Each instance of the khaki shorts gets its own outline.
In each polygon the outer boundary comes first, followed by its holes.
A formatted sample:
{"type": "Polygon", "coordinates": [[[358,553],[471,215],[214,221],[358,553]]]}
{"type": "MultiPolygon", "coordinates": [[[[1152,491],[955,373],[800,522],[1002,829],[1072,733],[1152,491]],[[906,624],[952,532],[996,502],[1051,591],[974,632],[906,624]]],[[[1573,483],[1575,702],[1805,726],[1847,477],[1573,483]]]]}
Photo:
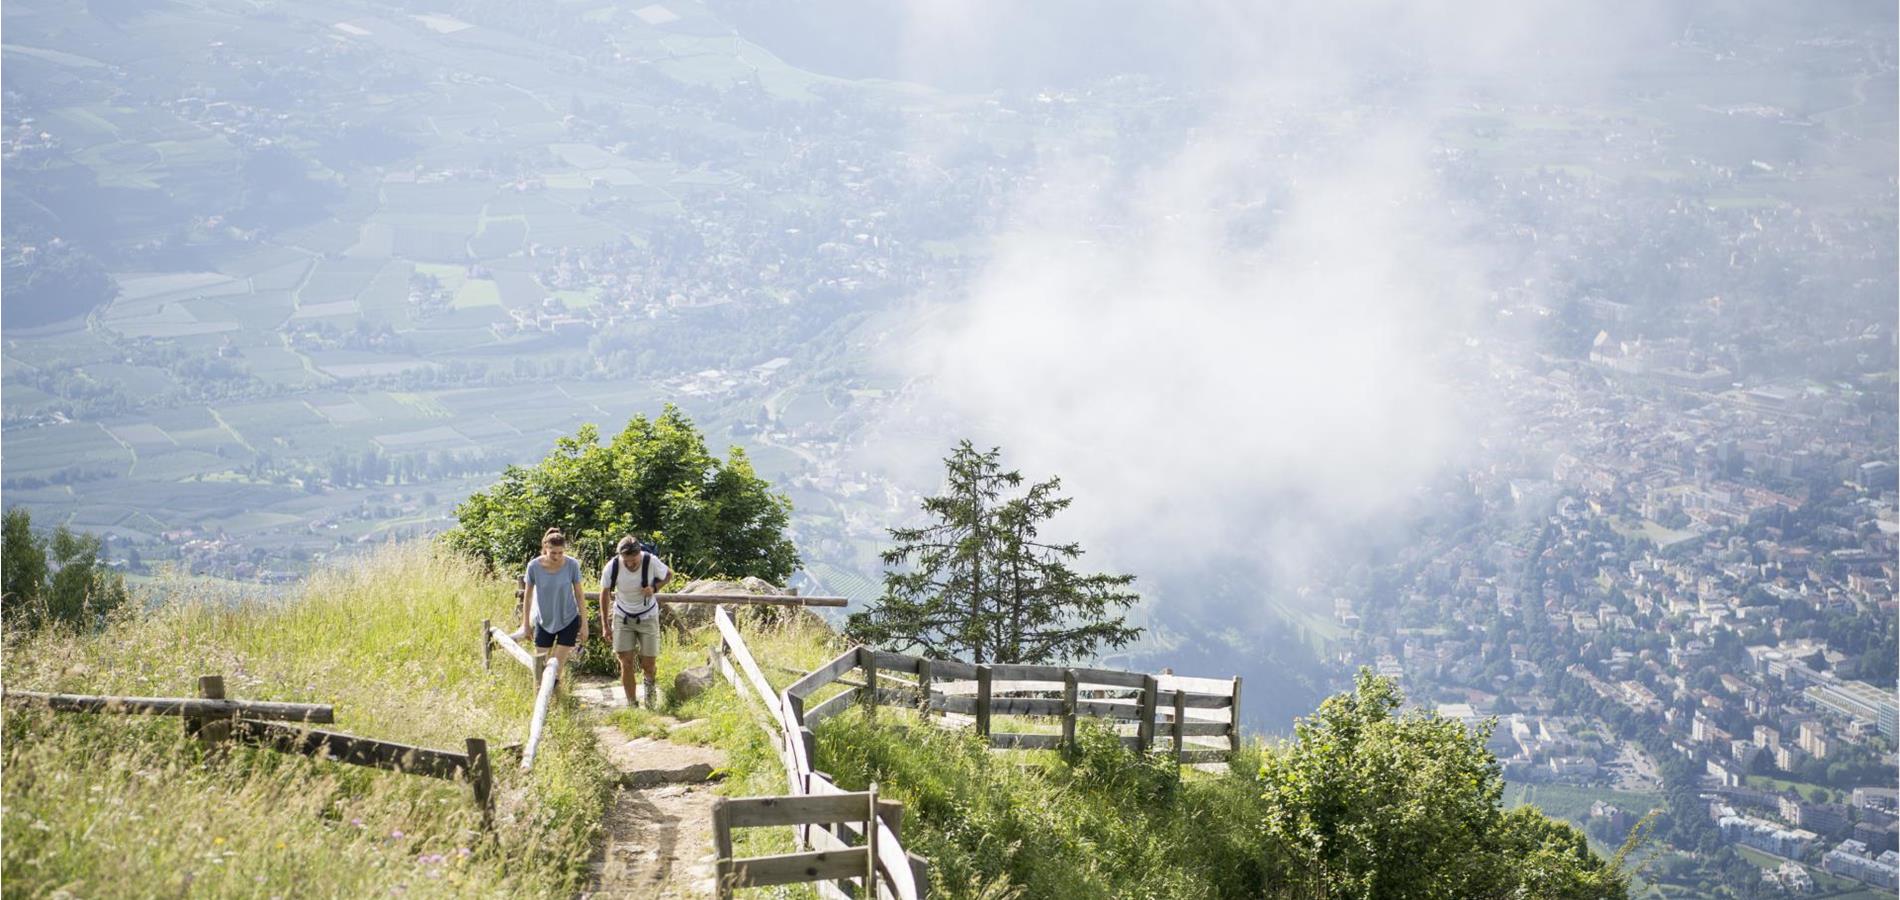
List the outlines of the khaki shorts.
{"type": "Polygon", "coordinates": [[[637,622],[617,610],[613,611],[614,626],[613,649],[616,653],[636,652],[643,657],[655,657],[659,656],[660,632],[659,617],[656,611],[637,622]]]}

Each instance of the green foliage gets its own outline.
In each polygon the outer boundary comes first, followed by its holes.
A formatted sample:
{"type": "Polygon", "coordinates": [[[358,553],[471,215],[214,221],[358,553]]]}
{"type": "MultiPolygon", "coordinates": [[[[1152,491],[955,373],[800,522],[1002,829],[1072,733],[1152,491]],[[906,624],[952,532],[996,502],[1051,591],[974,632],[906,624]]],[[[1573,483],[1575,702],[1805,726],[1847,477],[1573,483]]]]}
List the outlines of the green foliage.
{"type": "Polygon", "coordinates": [[[542,534],[550,527],[560,527],[570,539],[570,549],[591,566],[601,565],[619,537],[632,532],[654,537],[671,566],[696,575],[753,576],[780,583],[798,566],[797,553],[786,533],[791,503],[757,476],[741,448],[733,447],[724,463],[707,452],[703,436],[679,410],[669,404],[658,419],[636,416],[609,444],[601,445],[596,427],[585,425],[575,435],[560,437],[551,453],[534,467],[510,466],[491,489],[476,493],[456,508],[458,525],[443,536],[450,547],[473,556],[492,570],[511,572],[538,552],[542,534]]]}
{"type": "Polygon", "coordinates": [[[1627,847],[1608,860],[1593,855],[1582,833],[1529,807],[1501,810],[1502,781],[1481,736],[1468,733],[1458,722],[1425,715],[1395,716],[1401,698],[1389,682],[1367,674],[1353,692],[1329,698],[1287,744],[1245,748],[1219,773],[1184,770],[1164,755],[1138,756],[1102,723],[1080,722],[1076,750],[997,753],[971,734],[925,726],[898,710],[885,709],[875,724],[856,712],[830,718],[819,726],[816,765],[850,790],[871,784],[907,804],[905,847],[932,859],[933,893],[958,898],[1017,892],[1026,897],[1309,898],[1624,898],[1628,893],[1621,867],[1627,847]]]}
{"type": "Polygon", "coordinates": [[[31,531],[30,513],[22,507],[5,512],[4,533],[4,605],[0,606],[7,626],[29,629],[52,625],[89,630],[99,627],[110,613],[126,604],[128,598],[122,577],[104,566],[100,557],[102,542],[99,537],[58,527],[48,542],[31,531]]]}
{"type": "Polygon", "coordinates": [[[1293,740],[1263,757],[1260,772],[1268,812],[1264,820],[1268,836],[1291,856],[1290,873],[1305,895],[1344,898],[1409,897],[1623,897],[1627,888],[1619,871],[1590,854],[1582,833],[1527,808],[1501,812],[1503,782],[1497,763],[1484,747],[1485,735],[1468,733],[1459,722],[1423,714],[1395,715],[1403,699],[1393,683],[1362,669],[1353,692],[1328,698],[1314,716],[1297,723],[1293,740]]]}
{"type": "MultiPolygon", "coordinates": [[[[841,788],[862,789],[875,780],[881,793],[906,803],[904,846],[931,860],[931,895],[952,898],[1011,896],[1042,898],[1241,898],[1290,896],[1276,887],[1276,864],[1259,828],[1260,794],[1252,776],[1240,769],[1221,776],[1184,778],[1170,760],[1140,760],[1105,728],[1085,721],[1078,731],[1079,752],[1067,758],[1054,751],[993,752],[972,734],[919,725],[905,730],[866,722],[861,715],[849,713],[824,721],[817,730],[817,767],[832,774],[841,788]]],[[[896,715],[886,709],[879,722],[889,723],[896,715]]]]}
{"type": "Polygon", "coordinates": [[[946,460],[946,493],[925,499],[922,505],[933,521],[924,527],[890,529],[894,547],[881,555],[887,570],[884,596],[868,611],[851,616],[848,632],[865,643],[917,647],[932,657],[968,657],[979,663],[1045,663],[1092,656],[1100,647],[1123,647],[1142,632],[1114,613],[1133,604],[1138,597],[1127,589],[1133,575],[1079,574],[1068,565],[1084,553],[1077,543],[1050,543],[1040,538],[1041,525],[1070,505],[1071,499],[1059,496],[1059,478],[1033,484],[1020,496],[1004,499],[1004,493],[1024,481],[1019,472],[1001,470],[999,448],[980,453],[965,439],[946,460]]]}

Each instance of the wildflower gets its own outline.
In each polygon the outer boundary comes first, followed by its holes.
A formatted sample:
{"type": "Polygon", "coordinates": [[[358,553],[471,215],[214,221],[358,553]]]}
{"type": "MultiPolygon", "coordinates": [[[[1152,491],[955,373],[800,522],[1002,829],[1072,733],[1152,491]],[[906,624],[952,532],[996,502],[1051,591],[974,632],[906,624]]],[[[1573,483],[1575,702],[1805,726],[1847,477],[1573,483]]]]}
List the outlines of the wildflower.
{"type": "Polygon", "coordinates": [[[390,839],[395,840],[401,840],[404,838],[404,834],[400,829],[391,831],[390,839]]]}
{"type": "Polygon", "coordinates": [[[287,848],[287,843],[282,841],[281,841],[276,844],[276,849],[283,850],[287,848]]]}
{"type": "Polygon", "coordinates": [[[358,828],[362,828],[364,824],[362,818],[351,818],[351,825],[358,828]]]}
{"type": "Polygon", "coordinates": [[[439,853],[421,854],[418,858],[418,864],[432,866],[439,865],[446,860],[446,856],[439,853]]]}
{"type": "Polygon", "coordinates": [[[471,854],[471,849],[465,846],[458,848],[457,853],[459,859],[466,860],[471,854]]]}
{"type": "Polygon", "coordinates": [[[214,836],[212,843],[216,846],[221,846],[226,842],[224,836],[214,836]]]}

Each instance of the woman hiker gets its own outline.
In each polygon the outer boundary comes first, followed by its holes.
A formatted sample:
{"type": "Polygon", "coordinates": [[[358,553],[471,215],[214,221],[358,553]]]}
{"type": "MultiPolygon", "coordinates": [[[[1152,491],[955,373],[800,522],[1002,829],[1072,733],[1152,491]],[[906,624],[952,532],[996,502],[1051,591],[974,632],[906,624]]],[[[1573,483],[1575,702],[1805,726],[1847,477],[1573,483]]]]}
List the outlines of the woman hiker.
{"type": "Polygon", "coordinates": [[[538,656],[550,653],[565,669],[578,643],[584,643],[588,636],[588,622],[581,612],[584,600],[581,584],[581,570],[578,560],[566,556],[566,539],[558,528],[549,528],[542,538],[542,554],[527,565],[525,574],[526,590],[523,606],[523,632],[531,628],[538,656]]]}
{"type": "Polygon", "coordinates": [[[646,551],[635,535],[629,535],[618,541],[616,557],[608,562],[601,575],[600,611],[602,631],[610,640],[617,659],[627,706],[636,706],[635,655],[644,677],[644,701],[649,709],[657,707],[656,666],[659,649],[659,605],[654,596],[657,589],[671,577],[671,570],[653,553],[646,551]]]}

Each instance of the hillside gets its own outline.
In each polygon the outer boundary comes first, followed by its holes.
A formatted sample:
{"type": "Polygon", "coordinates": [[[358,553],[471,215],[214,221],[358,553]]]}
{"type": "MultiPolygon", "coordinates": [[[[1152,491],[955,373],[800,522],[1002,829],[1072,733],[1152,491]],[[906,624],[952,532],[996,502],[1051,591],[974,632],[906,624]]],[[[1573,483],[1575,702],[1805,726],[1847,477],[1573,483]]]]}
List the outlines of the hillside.
{"type": "MultiPolygon", "coordinates": [[[[1424,746],[1372,741],[1410,728],[1401,719],[1379,720],[1377,697],[1335,697],[1312,719],[1328,747],[1350,745],[1336,727],[1355,715],[1365,746],[1339,757],[1304,752],[1318,731],[1283,746],[1247,748],[1226,770],[1209,773],[1136,758],[1103,732],[1084,730],[1081,750],[992,753],[960,732],[925,727],[893,710],[872,723],[851,712],[820,725],[816,764],[854,790],[873,780],[909,806],[905,843],[931,859],[935,897],[1176,897],[1457,895],[1460,885],[1512,883],[1532,896],[1622,896],[1620,879],[1583,848],[1582,836],[1526,810],[1502,813],[1489,754],[1461,757],[1458,725],[1435,720],[1434,763],[1406,756],[1424,746]],[[1406,856],[1434,866],[1434,881],[1404,881],[1406,856]],[[1348,851],[1301,843],[1324,833],[1348,851]],[[1507,870],[1484,871],[1508,852],[1507,870]]],[[[565,896],[584,889],[616,780],[575,700],[562,700],[531,777],[499,764],[495,829],[487,833],[462,786],[240,748],[209,755],[171,720],[55,714],[9,706],[5,719],[4,877],[22,895],[134,896],[166,891],[218,896],[403,894],[565,896]]],[[[498,747],[521,739],[533,699],[516,670],[483,671],[471,626],[481,618],[505,618],[508,589],[421,545],[389,547],[356,567],[320,573],[288,604],[235,603],[173,583],[166,603],[87,637],[10,634],[5,675],[9,689],[183,696],[199,674],[224,674],[231,697],[334,703],[338,731],[441,748],[478,736],[498,747]]],[[[722,681],[695,700],[655,713],[627,710],[607,717],[624,734],[719,746],[729,760],[720,791],[733,796],[783,793],[782,772],[759,722],[722,681]]],[[[778,689],[843,646],[815,616],[741,616],[748,641],[778,689]]],[[[702,662],[713,636],[704,629],[668,635],[661,677],[702,662]]],[[[759,829],[738,845],[741,855],[789,850],[784,829],[759,829]]]]}

